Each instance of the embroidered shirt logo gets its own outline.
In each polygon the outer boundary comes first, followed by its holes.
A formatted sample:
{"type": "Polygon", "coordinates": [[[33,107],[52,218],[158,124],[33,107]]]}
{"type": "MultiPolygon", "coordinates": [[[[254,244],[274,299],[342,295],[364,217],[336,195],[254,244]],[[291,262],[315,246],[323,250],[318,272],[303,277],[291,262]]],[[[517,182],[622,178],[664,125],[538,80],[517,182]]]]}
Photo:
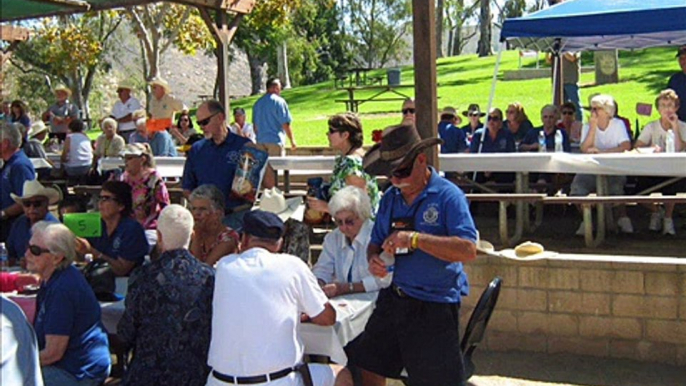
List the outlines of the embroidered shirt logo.
{"type": "Polygon", "coordinates": [[[434,225],[436,224],[438,220],[439,214],[438,210],[435,204],[432,204],[424,211],[423,215],[423,219],[425,223],[430,225],[434,225]]]}

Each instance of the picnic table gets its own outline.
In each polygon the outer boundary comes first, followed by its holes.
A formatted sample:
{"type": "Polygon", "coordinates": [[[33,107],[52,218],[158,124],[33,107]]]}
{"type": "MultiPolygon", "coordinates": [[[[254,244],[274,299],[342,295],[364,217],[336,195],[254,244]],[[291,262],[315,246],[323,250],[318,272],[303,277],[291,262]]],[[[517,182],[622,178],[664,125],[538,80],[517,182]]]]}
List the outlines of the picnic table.
{"type": "Polygon", "coordinates": [[[343,88],[348,92],[348,98],[335,100],[338,103],[345,103],[347,111],[358,112],[359,108],[359,105],[370,102],[382,102],[397,101],[401,102],[411,97],[397,89],[406,88],[414,89],[414,85],[369,85],[367,86],[352,86],[343,88]],[[364,91],[371,91],[369,90],[377,92],[370,97],[355,99],[355,92],[364,91]],[[388,93],[393,94],[393,96],[383,96],[388,93]]]}

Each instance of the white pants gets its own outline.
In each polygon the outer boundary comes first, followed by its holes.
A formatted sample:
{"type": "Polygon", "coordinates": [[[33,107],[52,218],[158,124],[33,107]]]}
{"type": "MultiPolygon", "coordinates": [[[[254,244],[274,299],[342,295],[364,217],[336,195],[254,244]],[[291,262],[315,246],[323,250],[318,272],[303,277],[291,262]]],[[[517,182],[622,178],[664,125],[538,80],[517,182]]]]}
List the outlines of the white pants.
{"type": "MultiPolygon", "coordinates": [[[[335,381],[335,375],[333,369],[329,366],[325,364],[308,364],[312,378],[314,386],[333,386],[335,381]]],[[[292,372],[287,376],[271,382],[262,383],[254,385],[284,386],[304,386],[300,373],[292,372]]],[[[227,383],[217,379],[210,372],[206,386],[225,386],[232,385],[231,383],[227,383]]]]}

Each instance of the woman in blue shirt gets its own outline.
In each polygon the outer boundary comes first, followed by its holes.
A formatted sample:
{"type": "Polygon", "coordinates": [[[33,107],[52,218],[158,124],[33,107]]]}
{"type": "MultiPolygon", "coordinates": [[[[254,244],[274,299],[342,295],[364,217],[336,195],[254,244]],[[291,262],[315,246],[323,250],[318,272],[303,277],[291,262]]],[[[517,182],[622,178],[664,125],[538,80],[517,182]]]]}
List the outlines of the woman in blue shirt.
{"type": "Polygon", "coordinates": [[[66,226],[58,223],[50,223],[41,221],[32,228],[33,234],[26,252],[27,268],[41,278],[41,287],[37,297],[35,328],[39,349],[39,355],[45,386],[100,385],[109,375],[111,363],[107,335],[101,321],[100,307],[91,288],[83,276],[72,264],[76,255],[74,236],[66,226]]]}

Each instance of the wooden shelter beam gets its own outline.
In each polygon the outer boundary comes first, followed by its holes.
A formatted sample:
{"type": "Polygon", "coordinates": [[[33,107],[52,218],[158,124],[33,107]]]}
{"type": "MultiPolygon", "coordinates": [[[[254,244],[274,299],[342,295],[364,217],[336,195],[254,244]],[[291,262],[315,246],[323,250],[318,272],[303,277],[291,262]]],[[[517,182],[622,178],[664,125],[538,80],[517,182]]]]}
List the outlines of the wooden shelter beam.
{"type": "MultiPolygon", "coordinates": [[[[416,123],[419,134],[423,138],[437,137],[437,85],[436,62],[436,39],[435,16],[435,0],[413,0],[413,38],[414,62],[416,123]]],[[[429,158],[429,164],[439,167],[437,149],[433,148],[429,158]]]]}

